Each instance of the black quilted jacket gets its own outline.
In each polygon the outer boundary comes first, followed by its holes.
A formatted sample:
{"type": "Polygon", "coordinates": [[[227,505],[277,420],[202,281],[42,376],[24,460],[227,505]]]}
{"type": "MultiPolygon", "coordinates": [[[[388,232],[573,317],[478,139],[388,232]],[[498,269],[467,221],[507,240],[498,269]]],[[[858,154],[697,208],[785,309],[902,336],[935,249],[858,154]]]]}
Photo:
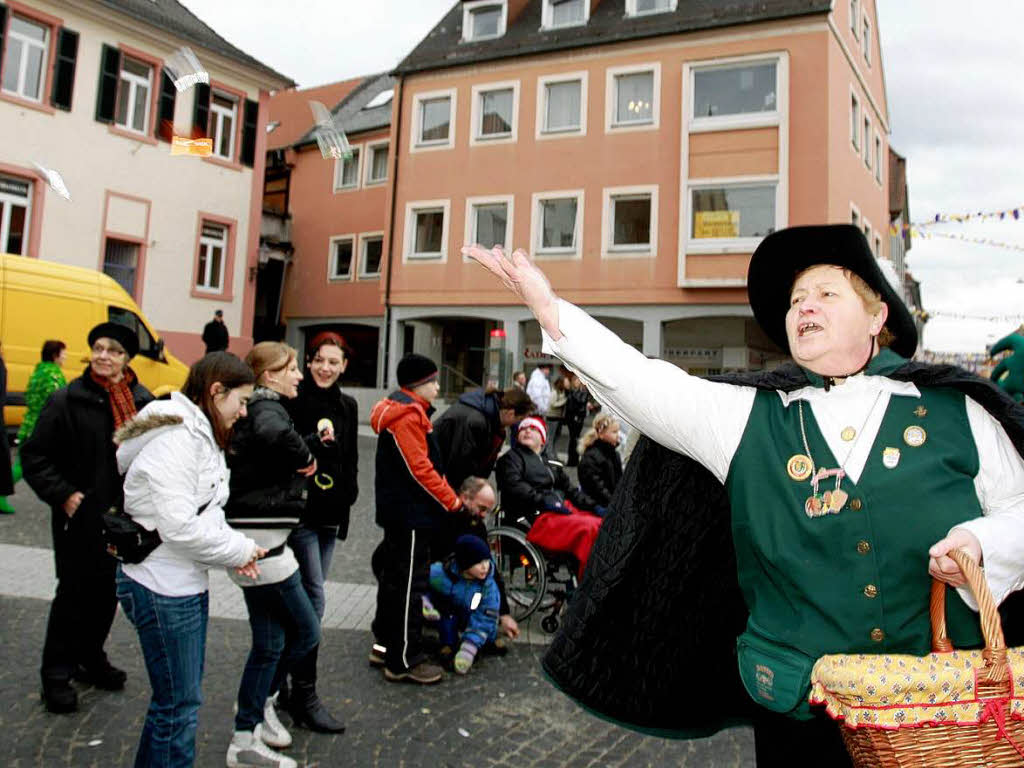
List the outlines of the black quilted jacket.
{"type": "MultiPolygon", "coordinates": [[[[734,642],[745,626],[747,615],[737,580],[728,501],[723,485],[700,464],[644,438],[637,444],[603,525],[581,584],[568,607],[566,619],[541,663],[553,683],[585,707],[630,727],[674,737],[702,737],[750,717],[755,707],[739,681],[734,642]]],[[[1024,409],[990,381],[951,366],[934,366],[910,362],[890,377],[928,387],[952,386],[977,401],[1001,423],[1020,454],[1024,457],[1024,409]]],[[[793,391],[809,384],[801,369],[790,363],[774,371],[717,376],[713,380],[773,390],[793,391]]],[[[1024,593],[1018,591],[1002,604],[1003,627],[1008,646],[1024,644],[1024,593]]]]}

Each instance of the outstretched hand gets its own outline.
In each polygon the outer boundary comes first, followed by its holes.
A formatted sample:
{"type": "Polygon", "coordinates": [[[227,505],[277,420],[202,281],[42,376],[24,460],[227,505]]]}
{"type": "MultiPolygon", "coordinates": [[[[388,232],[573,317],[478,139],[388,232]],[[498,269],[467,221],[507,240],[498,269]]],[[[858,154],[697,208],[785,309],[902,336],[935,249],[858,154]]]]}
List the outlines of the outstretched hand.
{"type": "Polygon", "coordinates": [[[558,328],[558,310],[557,299],[546,276],[529,258],[524,250],[516,249],[509,258],[500,246],[496,246],[492,249],[487,249],[479,244],[462,247],[462,255],[472,258],[500,279],[506,287],[517,295],[527,306],[547,333],[556,341],[562,336],[558,328]]]}

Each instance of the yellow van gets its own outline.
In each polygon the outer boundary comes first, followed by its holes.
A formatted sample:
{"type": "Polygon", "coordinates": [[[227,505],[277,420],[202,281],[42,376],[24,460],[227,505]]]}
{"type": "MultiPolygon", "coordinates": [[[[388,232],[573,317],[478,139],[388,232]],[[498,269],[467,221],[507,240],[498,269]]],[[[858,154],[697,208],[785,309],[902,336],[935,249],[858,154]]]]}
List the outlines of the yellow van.
{"type": "Polygon", "coordinates": [[[141,350],[130,364],[141,381],[154,395],[159,396],[180,388],[186,379],[189,368],[164,348],[164,344],[129,294],[110,277],[98,271],[8,254],[0,254],[0,339],[3,357],[8,371],[7,400],[4,416],[6,425],[20,425],[24,412],[24,393],[29,377],[39,360],[43,343],[49,339],[64,341],[68,348],[63,371],[68,381],[81,375],[89,360],[88,331],[97,324],[109,320],[123,323],[137,331],[141,350]]]}

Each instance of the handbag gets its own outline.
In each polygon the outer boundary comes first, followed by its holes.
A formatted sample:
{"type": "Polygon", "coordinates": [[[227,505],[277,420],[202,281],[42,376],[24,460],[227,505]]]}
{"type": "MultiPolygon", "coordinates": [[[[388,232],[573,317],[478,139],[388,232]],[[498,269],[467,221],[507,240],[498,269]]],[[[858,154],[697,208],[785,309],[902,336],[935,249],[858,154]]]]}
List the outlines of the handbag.
{"type": "MultiPolygon", "coordinates": [[[[102,516],[102,536],[107,553],[123,563],[139,564],[163,542],[157,530],[148,530],[135,521],[131,516],[120,507],[112,505],[102,516]]],[[[213,497],[199,508],[197,514],[202,514],[216,497],[216,492],[213,497]]]]}

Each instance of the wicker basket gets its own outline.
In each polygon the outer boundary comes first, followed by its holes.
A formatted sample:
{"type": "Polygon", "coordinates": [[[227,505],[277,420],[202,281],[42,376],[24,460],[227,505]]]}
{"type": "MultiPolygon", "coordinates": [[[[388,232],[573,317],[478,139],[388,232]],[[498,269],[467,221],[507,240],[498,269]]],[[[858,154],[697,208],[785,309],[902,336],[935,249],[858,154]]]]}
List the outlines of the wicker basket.
{"type": "MultiPolygon", "coordinates": [[[[857,727],[841,726],[844,742],[856,768],[1004,768],[1024,766],[1024,720],[1011,717],[1010,704],[1013,694],[1013,682],[1007,662],[1007,652],[997,607],[980,568],[964,551],[958,550],[949,554],[960,566],[978,603],[985,648],[981,655],[984,661],[975,671],[972,696],[984,707],[978,723],[916,724],[912,727],[883,728],[861,725],[857,727]]],[[[933,582],[930,609],[934,653],[944,654],[954,652],[947,634],[945,616],[945,584],[933,582]]]]}

